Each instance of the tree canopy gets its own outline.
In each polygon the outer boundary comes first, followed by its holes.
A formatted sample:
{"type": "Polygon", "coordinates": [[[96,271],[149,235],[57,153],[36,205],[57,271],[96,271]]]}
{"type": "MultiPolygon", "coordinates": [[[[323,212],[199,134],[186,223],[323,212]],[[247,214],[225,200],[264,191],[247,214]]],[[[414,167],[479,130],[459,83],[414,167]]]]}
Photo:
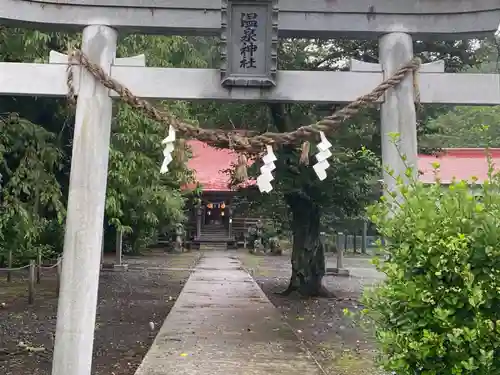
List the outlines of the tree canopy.
{"type": "MultiPolygon", "coordinates": [[[[290,220],[289,225],[293,233],[292,278],[289,291],[298,290],[304,294],[322,294],[321,281],[324,270],[324,257],[319,241],[321,226],[327,224],[339,228],[338,224],[346,219],[358,217],[363,211],[368,202],[374,200],[377,194],[380,171],[380,139],[379,112],[377,108],[367,108],[352,119],[344,123],[331,138],[334,156],[330,161],[327,180],[320,182],[310,167],[299,164],[301,150],[287,146],[278,149],[273,192],[269,196],[259,195],[253,197],[256,205],[269,207],[269,215],[286,211],[290,220]]],[[[196,112],[196,118],[205,126],[248,129],[258,133],[267,131],[290,132],[300,126],[311,123],[339,108],[338,104],[321,105],[309,104],[247,104],[193,103],[192,107],[196,112]]],[[[321,40],[287,39],[280,42],[279,69],[330,70],[347,70],[346,62],[351,58],[372,62],[378,61],[378,50],[376,42],[338,40],[321,40]]],[[[455,72],[483,63],[484,57],[475,53],[474,45],[468,41],[432,42],[415,42],[415,52],[426,62],[444,58],[447,71],[455,72]]],[[[436,148],[434,133],[440,131],[431,120],[449,111],[451,106],[435,106],[425,108],[418,113],[420,150],[428,153],[436,148]]],[[[255,165],[252,175],[257,176],[259,165],[255,165]]],[[[312,159],[315,150],[309,152],[312,159]]]]}
{"type": "MultiPolygon", "coordinates": [[[[435,132],[427,138],[433,145],[444,148],[457,147],[473,148],[478,147],[500,147],[500,106],[457,106],[435,118],[430,121],[429,125],[435,132]]],[[[497,43],[491,40],[485,40],[477,45],[476,53],[477,65],[463,67],[463,70],[470,73],[500,73],[499,48],[497,43]]]]}

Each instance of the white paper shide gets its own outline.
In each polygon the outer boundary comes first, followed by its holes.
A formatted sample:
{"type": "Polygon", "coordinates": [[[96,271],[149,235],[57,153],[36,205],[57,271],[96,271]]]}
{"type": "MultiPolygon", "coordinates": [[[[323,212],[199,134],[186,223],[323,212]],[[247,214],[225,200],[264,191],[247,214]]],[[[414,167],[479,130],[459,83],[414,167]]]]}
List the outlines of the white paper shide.
{"type": "Polygon", "coordinates": [[[274,189],[270,182],[274,179],[272,172],[276,167],[274,163],[277,159],[273,151],[272,146],[268,145],[266,148],[266,153],[263,158],[264,165],[260,169],[261,175],[258,176],[257,180],[257,184],[260,192],[264,192],[269,193],[274,189]]]}
{"type": "Polygon", "coordinates": [[[316,146],[319,152],[315,155],[317,162],[313,167],[316,174],[321,181],[325,180],[327,176],[326,170],[330,165],[327,160],[329,158],[332,156],[330,149],[332,145],[328,140],[323,132],[320,132],[320,136],[321,142],[316,146]]]}
{"type": "Polygon", "coordinates": [[[162,142],[162,144],[166,146],[165,147],[163,152],[164,158],[160,171],[161,174],[168,172],[168,167],[169,163],[173,160],[172,153],[174,151],[175,145],[176,136],[175,129],[171,126],[170,125],[168,135],[162,142]]]}

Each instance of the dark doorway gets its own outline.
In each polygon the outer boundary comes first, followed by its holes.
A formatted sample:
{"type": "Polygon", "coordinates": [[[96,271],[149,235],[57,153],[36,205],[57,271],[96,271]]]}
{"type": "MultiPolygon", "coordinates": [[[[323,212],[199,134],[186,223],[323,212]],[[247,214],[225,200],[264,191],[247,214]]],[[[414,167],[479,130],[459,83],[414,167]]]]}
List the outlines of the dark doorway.
{"type": "Polygon", "coordinates": [[[221,214],[221,210],[218,208],[213,208],[211,209],[207,207],[205,209],[205,224],[221,225],[223,222],[223,217],[221,214]]]}

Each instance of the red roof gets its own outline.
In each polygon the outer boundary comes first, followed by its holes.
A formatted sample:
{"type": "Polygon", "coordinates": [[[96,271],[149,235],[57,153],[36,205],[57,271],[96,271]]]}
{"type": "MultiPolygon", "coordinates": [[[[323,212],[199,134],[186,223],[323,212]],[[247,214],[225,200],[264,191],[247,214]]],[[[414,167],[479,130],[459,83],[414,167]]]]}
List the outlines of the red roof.
{"type": "MultiPolygon", "coordinates": [[[[432,164],[436,162],[440,164],[437,175],[443,184],[448,184],[452,182],[453,178],[457,180],[465,180],[471,183],[473,177],[477,178],[479,183],[481,183],[488,178],[488,163],[485,149],[479,148],[455,148],[453,149],[445,149],[438,156],[424,155],[419,155],[418,168],[423,173],[420,177],[420,180],[425,183],[433,183],[435,179],[434,170],[432,164]]],[[[500,171],[500,149],[489,149],[496,171],[500,171]]]]}
{"type": "MultiPolygon", "coordinates": [[[[229,187],[231,180],[230,173],[224,172],[237,164],[238,158],[238,154],[228,149],[219,149],[208,145],[200,141],[192,140],[187,142],[191,149],[192,157],[188,162],[188,168],[193,170],[197,182],[201,184],[203,191],[230,191],[234,190],[229,187]]],[[[253,185],[256,181],[251,180],[244,185],[253,185]]],[[[249,166],[254,162],[249,160],[249,166]]]]}
{"type": "MultiPolygon", "coordinates": [[[[426,183],[433,183],[435,179],[432,164],[437,161],[440,165],[438,176],[444,184],[450,183],[454,177],[458,180],[466,180],[471,182],[472,177],[477,177],[480,183],[487,178],[488,167],[485,149],[453,148],[455,149],[445,149],[438,156],[424,155],[419,155],[418,168],[422,173],[420,180],[426,183]]],[[[187,143],[191,148],[193,156],[188,162],[188,168],[194,171],[196,180],[202,185],[203,191],[232,191],[229,187],[230,181],[230,175],[224,171],[232,168],[237,162],[238,156],[235,152],[225,149],[219,149],[209,146],[202,142],[194,140],[187,143]]],[[[497,170],[500,171],[500,149],[489,149],[497,170]]],[[[245,185],[254,185],[256,181],[252,180],[245,185]]],[[[249,166],[253,163],[249,159],[249,166]]]]}

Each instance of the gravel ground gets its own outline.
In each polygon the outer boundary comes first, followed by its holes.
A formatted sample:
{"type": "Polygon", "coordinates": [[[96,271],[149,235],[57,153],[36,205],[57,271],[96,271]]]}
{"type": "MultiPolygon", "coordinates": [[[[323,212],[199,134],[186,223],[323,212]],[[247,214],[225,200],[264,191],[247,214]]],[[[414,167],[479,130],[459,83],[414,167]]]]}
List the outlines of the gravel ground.
{"type": "MultiPolygon", "coordinates": [[[[376,375],[378,371],[373,364],[374,352],[373,335],[353,325],[351,320],[344,316],[343,310],[347,308],[351,310],[355,310],[360,308],[358,301],[364,287],[374,284],[382,279],[382,275],[378,273],[370,262],[370,258],[359,256],[345,258],[345,265],[351,272],[351,277],[339,277],[327,276],[324,280],[325,285],[337,298],[306,299],[293,295],[285,297],[275,294],[286,289],[291,272],[290,259],[289,255],[284,255],[280,257],[252,255],[242,250],[237,252],[244,265],[251,274],[274,305],[281,310],[283,317],[296,331],[304,341],[311,352],[322,366],[326,374],[337,375],[376,375]]],[[[335,258],[329,255],[327,261],[327,267],[335,267],[335,258]]]]}
{"type": "MultiPolygon", "coordinates": [[[[200,254],[196,252],[179,255],[168,254],[158,251],[145,256],[125,259],[130,266],[129,272],[102,271],[101,275],[94,350],[93,375],[132,375],[150,346],[160,326],[173,305],[190,273],[188,269],[195,265],[200,254]],[[155,329],[151,331],[149,324],[152,320],[155,324],[155,329]]],[[[374,347],[372,335],[355,327],[343,313],[344,308],[355,310],[360,307],[357,301],[364,287],[381,280],[382,276],[375,270],[366,257],[346,257],[345,264],[351,271],[351,278],[326,276],[324,285],[339,298],[329,299],[304,299],[296,296],[282,297],[275,293],[286,289],[290,274],[290,258],[286,255],[279,257],[250,255],[245,251],[235,252],[271,301],[282,313],[287,322],[292,326],[324,369],[326,374],[337,375],[374,375],[378,373],[373,365],[374,347]]],[[[6,308],[0,308],[0,375],[49,375],[56,317],[57,300],[55,290],[55,274],[46,273],[37,287],[35,303],[31,307],[27,303],[26,281],[18,274],[12,283],[6,284],[4,275],[0,275],[0,304],[5,302],[6,308]],[[44,346],[48,351],[38,354],[16,353],[16,347],[21,341],[35,347],[44,346]]],[[[328,257],[328,267],[335,267],[335,261],[333,257],[328,257]]]]}
{"type": "MultiPolygon", "coordinates": [[[[197,252],[175,255],[157,251],[146,256],[134,258],[125,258],[125,262],[131,266],[128,272],[101,271],[94,349],[93,375],[132,375],[149,348],[157,332],[181,291],[190,273],[189,269],[195,265],[199,257],[197,252]],[[149,322],[155,322],[155,329],[151,331],[149,322]]],[[[4,275],[0,275],[0,304],[5,303],[5,307],[0,309],[0,375],[46,375],[50,373],[57,304],[55,273],[48,272],[43,275],[41,284],[37,285],[35,302],[31,307],[27,303],[27,292],[25,275],[16,275],[12,283],[6,283],[4,275]],[[44,346],[47,350],[41,353],[32,354],[23,352],[16,354],[16,346],[21,342],[36,347],[44,346]]]]}

